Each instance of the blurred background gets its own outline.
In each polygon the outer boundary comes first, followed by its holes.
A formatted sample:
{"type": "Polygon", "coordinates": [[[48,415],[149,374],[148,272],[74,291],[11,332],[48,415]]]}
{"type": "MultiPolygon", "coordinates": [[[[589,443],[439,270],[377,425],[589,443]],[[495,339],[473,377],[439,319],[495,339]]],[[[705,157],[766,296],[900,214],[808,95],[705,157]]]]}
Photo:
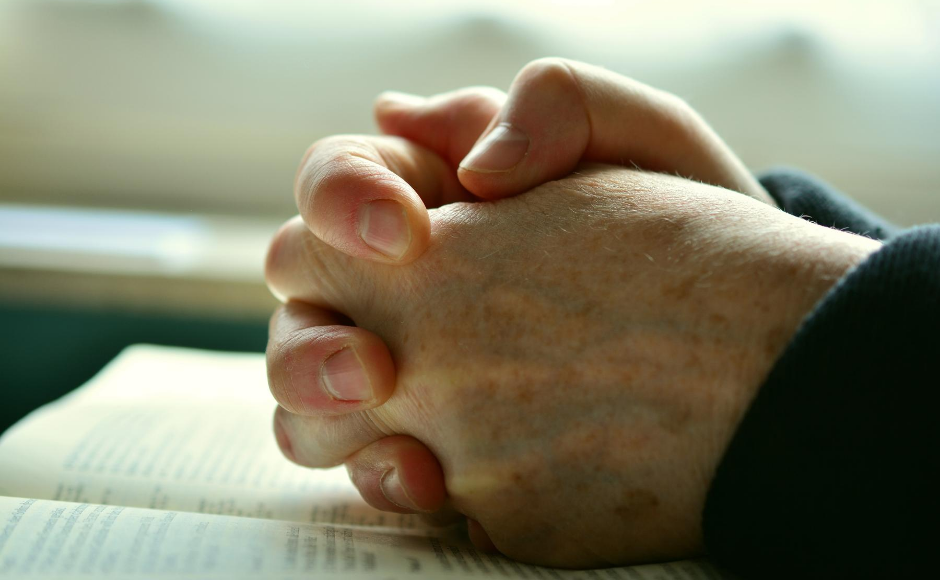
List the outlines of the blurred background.
{"type": "Polygon", "coordinates": [[[334,133],[372,133],[371,102],[378,93],[389,88],[425,95],[473,84],[506,88],[523,64],[541,56],[563,56],[600,65],[680,95],[700,111],[753,171],[786,164],[811,171],[902,226],[940,220],[940,4],[935,0],[850,1],[546,0],[349,0],[342,2],[304,2],[293,0],[0,0],[0,396],[0,430],[35,406],[83,382],[122,347],[135,341],[235,350],[263,350],[266,336],[265,320],[275,304],[263,285],[261,264],[269,235],[294,212],[291,184],[299,157],[313,140],[334,133]]]}

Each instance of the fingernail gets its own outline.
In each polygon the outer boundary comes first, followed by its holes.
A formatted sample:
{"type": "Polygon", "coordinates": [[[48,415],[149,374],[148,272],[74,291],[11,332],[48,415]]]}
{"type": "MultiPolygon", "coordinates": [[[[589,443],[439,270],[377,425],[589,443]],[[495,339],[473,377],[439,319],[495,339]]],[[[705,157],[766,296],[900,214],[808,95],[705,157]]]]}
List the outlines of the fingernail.
{"type": "Polygon", "coordinates": [[[471,171],[484,172],[495,172],[508,171],[517,165],[525,156],[529,147],[529,139],[527,135],[518,129],[507,123],[502,123],[495,128],[482,140],[475,145],[461,163],[460,167],[471,171]]]}
{"type": "Polygon", "coordinates": [[[417,511],[424,511],[419,509],[415,503],[408,495],[401,482],[396,469],[393,468],[384,474],[381,480],[381,489],[386,498],[392,503],[402,508],[417,511]]]}
{"type": "Polygon", "coordinates": [[[373,392],[369,378],[359,358],[352,347],[346,347],[330,356],[322,365],[321,374],[321,379],[326,389],[334,399],[345,401],[364,401],[373,398],[373,392]]]}
{"type": "Polygon", "coordinates": [[[411,242],[411,234],[404,207],[395,201],[387,200],[376,200],[364,206],[360,215],[359,230],[360,236],[366,244],[381,253],[396,260],[401,258],[407,250],[411,242]]]}

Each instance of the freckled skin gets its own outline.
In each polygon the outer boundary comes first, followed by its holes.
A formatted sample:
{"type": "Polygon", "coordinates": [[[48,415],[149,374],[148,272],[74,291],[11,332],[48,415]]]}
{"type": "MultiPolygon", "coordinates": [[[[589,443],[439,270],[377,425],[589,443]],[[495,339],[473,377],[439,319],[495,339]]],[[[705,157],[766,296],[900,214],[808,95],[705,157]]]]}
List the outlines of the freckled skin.
{"type": "Polygon", "coordinates": [[[877,247],[875,242],[810,224],[739,194],[664,175],[596,166],[518,197],[491,203],[453,204],[432,211],[432,243],[424,257],[406,266],[377,266],[376,281],[364,286],[360,276],[341,274],[352,259],[333,253],[310,264],[322,276],[334,276],[320,286],[362,297],[344,302],[357,325],[377,333],[390,348],[399,374],[395,392],[384,406],[361,412],[390,433],[410,434],[426,444],[441,461],[451,502],[457,510],[480,523],[500,550],[519,560],[559,566],[594,566],[685,557],[702,553],[701,513],[710,478],[749,401],[805,314],[844,272],[877,247]]]}

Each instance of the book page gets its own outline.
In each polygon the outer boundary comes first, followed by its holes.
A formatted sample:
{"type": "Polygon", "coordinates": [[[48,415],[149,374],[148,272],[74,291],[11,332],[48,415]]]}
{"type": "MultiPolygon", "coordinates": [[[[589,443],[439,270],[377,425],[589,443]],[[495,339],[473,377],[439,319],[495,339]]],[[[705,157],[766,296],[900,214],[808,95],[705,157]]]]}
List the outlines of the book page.
{"type": "Polygon", "coordinates": [[[0,577],[121,577],[224,578],[228,579],[317,577],[321,574],[364,579],[497,577],[527,579],[586,580],[600,578],[632,580],[713,580],[722,577],[704,561],[586,571],[555,570],[520,564],[498,556],[481,553],[459,537],[401,533],[327,524],[308,524],[89,504],[0,497],[0,577]]]}
{"type": "Polygon", "coordinates": [[[0,495],[295,521],[410,529],[427,527],[415,516],[380,512],[363,503],[342,467],[329,470],[311,470],[291,464],[277,449],[271,424],[276,403],[268,391],[263,354],[231,354],[138,345],[125,351],[85,386],[59,401],[42,408],[11,428],[0,440],[0,495]]]}

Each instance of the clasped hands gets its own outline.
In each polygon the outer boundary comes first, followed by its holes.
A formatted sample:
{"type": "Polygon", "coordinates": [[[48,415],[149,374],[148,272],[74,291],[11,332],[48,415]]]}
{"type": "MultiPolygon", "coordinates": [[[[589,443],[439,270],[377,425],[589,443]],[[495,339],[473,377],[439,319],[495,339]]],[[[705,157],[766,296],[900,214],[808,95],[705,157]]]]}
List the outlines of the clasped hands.
{"type": "Polygon", "coordinates": [[[267,356],[270,387],[279,404],[275,417],[276,438],[285,456],[303,466],[326,467],[344,463],[365,500],[380,510],[423,513],[440,523],[465,517],[473,543],[524,561],[567,568],[684,558],[702,553],[701,514],[712,475],[750,401],[805,315],[845,272],[879,246],[877,242],[810,223],[782,212],[719,137],[681,99],[595,67],[554,58],[532,62],[519,73],[507,95],[493,89],[469,88],[426,99],[390,93],[378,98],[375,114],[384,136],[335,136],[317,142],[307,151],[297,175],[295,191],[300,216],[284,224],[271,243],[266,268],[268,285],[285,303],[272,318],[267,356]]]}

